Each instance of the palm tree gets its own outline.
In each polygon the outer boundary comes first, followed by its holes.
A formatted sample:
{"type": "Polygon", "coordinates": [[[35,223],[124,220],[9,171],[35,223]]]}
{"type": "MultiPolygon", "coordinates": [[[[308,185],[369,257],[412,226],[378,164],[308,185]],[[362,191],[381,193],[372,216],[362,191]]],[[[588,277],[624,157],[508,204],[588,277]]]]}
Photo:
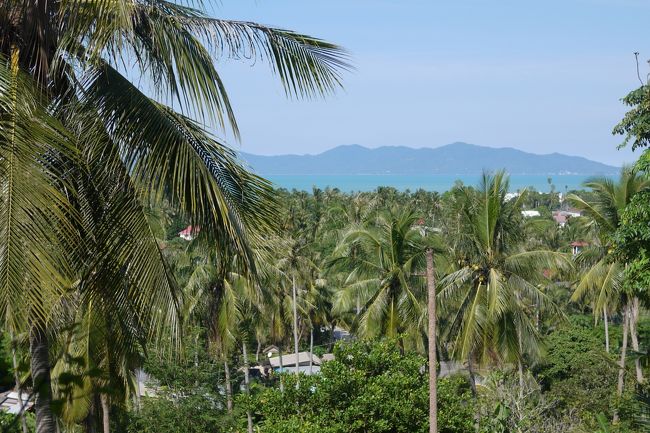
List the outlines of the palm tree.
{"type": "Polygon", "coordinates": [[[344,287],[337,293],[334,303],[335,312],[345,312],[354,310],[358,298],[361,302],[360,313],[353,324],[361,336],[371,338],[382,335],[400,339],[400,343],[404,344],[402,334],[407,331],[415,331],[410,334],[417,344],[422,343],[418,338],[423,314],[424,286],[422,271],[425,267],[425,252],[421,231],[413,229],[419,218],[413,211],[406,210],[401,212],[390,212],[380,214],[377,219],[378,224],[374,227],[352,226],[344,233],[329,265],[334,268],[348,270],[344,287]]]}
{"type": "Polygon", "coordinates": [[[521,208],[525,193],[510,201],[505,198],[509,185],[508,179],[503,171],[493,175],[485,174],[478,189],[462,187],[457,191],[459,216],[457,223],[457,231],[449,233],[458,268],[441,280],[442,289],[440,294],[443,310],[452,313],[451,323],[447,332],[454,341],[454,355],[460,359],[468,360],[471,369],[471,360],[485,361],[496,358],[517,362],[521,382],[523,382],[523,353],[535,354],[539,346],[539,338],[532,320],[534,305],[542,309],[554,306],[535,283],[543,280],[542,270],[560,267],[568,264],[568,260],[563,253],[539,250],[528,251],[524,248],[525,238],[522,225],[521,208]]]}
{"type": "MultiPolygon", "coordinates": [[[[624,332],[621,351],[620,366],[617,390],[618,394],[622,394],[624,382],[624,371],[628,332],[631,338],[634,351],[639,351],[637,328],[639,309],[638,293],[627,293],[622,290],[621,284],[625,264],[619,262],[612,253],[614,246],[612,237],[620,225],[622,212],[636,194],[650,187],[650,181],[645,177],[636,173],[632,169],[624,167],[617,182],[607,178],[599,177],[588,180],[583,186],[593,189],[594,198],[588,201],[575,195],[570,195],[566,198],[588,218],[595,233],[594,243],[577,256],[577,262],[584,271],[571,300],[576,301],[585,298],[589,299],[593,306],[594,316],[602,315],[607,330],[608,314],[615,312],[618,306],[622,307],[623,325],[624,332]]],[[[636,378],[639,382],[643,382],[643,375],[639,359],[635,359],[636,378]]],[[[606,340],[606,348],[610,344],[606,340]]]]}
{"type": "Polygon", "coordinates": [[[269,62],[289,93],[301,97],[329,93],[340,85],[340,72],[347,67],[340,48],[311,37],[250,23],[213,19],[201,10],[163,0],[76,1],[59,2],[8,0],[0,6],[0,176],[1,191],[0,230],[0,311],[17,311],[10,320],[30,326],[32,377],[36,393],[37,432],[54,431],[55,423],[50,407],[49,324],[52,311],[60,305],[61,295],[73,287],[81,293],[80,302],[104,302],[108,305],[128,304],[150,337],[163,322],[176,323],[176,287],[153,236],[142,205],[144,201],[156,203],[165,198],[202,230],[200,235],[221,245],[229,242],[252,267],[252,254],[248,246],[251,226],[262,228],[273,225],[270,184],[242,169],[234,154],[201,126],[204,122],[222,131],[229,125],[236,137],[238,131],[229,99],[213,62],[225,56],[236,57],[243,52],[269,62]],[[153,97],[132,83],[142,81],[151,84],[153,97]],[[113,293],[114,284],[123,285],[124,293],[113,293]],[[164,104],[173,102],[181,114],[164,104]]]}
{"type": "MultiPolygon", "coordinates": [[[[299,377],[299,370],[298,366],[299,356],[299,330],[298,313],[299,307],[298,303],[299,287],[300,285],[300,295],[308,291],[306,289],[314,283],[314,274],[317,269],[315,264],[310,257],[309,245],[304,238],[288,239],[287,242],[288,251],[277,261],[276,266],[283,276],[282,282],[286,285],[290,285],[291,289],[291,301],[293,320],[294,351],[296,359],[295,375],[299,377]]],[[[304,302],[304,296],[300,296],[302,302],[304,302]]]]}

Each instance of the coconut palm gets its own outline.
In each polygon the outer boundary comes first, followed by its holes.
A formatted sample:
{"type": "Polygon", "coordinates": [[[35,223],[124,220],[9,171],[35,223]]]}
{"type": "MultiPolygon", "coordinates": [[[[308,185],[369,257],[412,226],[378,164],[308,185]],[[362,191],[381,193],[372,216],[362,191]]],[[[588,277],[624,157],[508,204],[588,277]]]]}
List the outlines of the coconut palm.
{"type": "Polygon", "coordinates": [[[335,312],[342,313],[354,310],[359,299],[362,307],[353,325],[362,337],[374,337],[384,335],[393,338],[400,337],[400,343],[404,344],[402,334],[408,331],[418,345],[422,343],[418,336],[422,335],[421,328],[424,309],[425,289],[422,273],[425,268],[425,251],[422,234],[414,228],[419,218],[413,211],[407,210],[381,213],[377,218],[377,225],[370,227],[353,225],[344,233],[329,265],[333,268],[347,270],[347,276],[342,289],[338,291],[334,303],[335,312]]]}
{"type": "Polygon", "coordinates": [[[175,285],[150,229],[142,202],[158,202],[164,198],[202,230],[200,235],[220,245],[229,243],[251,267],[253,256],[248,246],[251,226],[262,228],[272,225],[269,184],[241,168],[234,154],[201,125],[215,126],[221,133],[229,126],[237,138],[238,130],[228,97],[214,62],[225,57],[251,57],[268,61],[289,94],[300,97],[326,94],[339,86],[340,71],[346,67],[341,51],[335,46],[307,36],[250,23],[213,19],[202,10],[164,0],[66,1],[59,2],[7,0],[0,7],[0,181],[3,205],[0,211],[0,309],[4,319],[28,325],[31,335],[32,378],[36,393],[37,432],[54,431],[55,423],[50,407],[50,381],[48,349],[53,311],[61,306],[62,295],[73,288],[81,294],[75,303],[102,302],[129,311],[150,337],[163,321],[174,324],[177,305],[175,285]],[[146,91],[133,83],[147,83],[146,91]]]}
{"type": "MultiPolygon", "coordinates": [[[[639,309],[638,293],[627,293],[622,290],[621,283],[625,264],[619,262],[612,253],[614,246],[612,237],[621,223],[621,214],[634,195],[650,187],[650,180],[628,168],[623,168],[617,181],[604,177],[592,178],[582,185],[593,190],[594,198],[588,201],[575,195],[570,195],[566,198],[588,218],[595,234],[593,243],[576,257],[577,262],[583,272],[571,300],[587,299],[592,305],[595,317],[602,315],[606,330],[608,330],[608,315],[615,313],[620,306],[622,310],[624,335],[622,344],[618,385],[618,394],[622,394],[628,332],[631,338],[633,349],[639,351],[637,328],[639,309]]],[[[644,381],[640,363],[638,358],[634,363],[638,382],[644,381]]],[[[607,339],[606,347],[610,346],[607,339]]]]}
{"type": "Polygon", "coordinates": [[[523,358],[525,353],[535,355],[539,346],[539,336],[533,323],[534,308],[552,308],[553,304],[537,285],[544,279],[542,271],[568,265],[568,260],[564,254],[552,251],[528,251],[524,248],[525,238],[522,224],[521,209],[525,193],[510,201],[505,198],[509,185],[508,179],[504,172],[498,172],[494,175],[484,174],[478,189],[460,187],[457,192],[459,216],[457,223],[457,231],[449,233],[457,266],[455,270],[442,279],[440,296],[442,309],[452,316],[447,332],[454,345],[454,355],[458,358],[472,362],[475,358],[480,362],[505,360],[517,363],[523,381],[523,358]]]}
{"type": "MultiPolygon", "coordinates": [[[[282,276],[280,284],[288,288],[286,291],[291,293],[291,307],[293,318],[294,351],[296,358],[296,363],[299,358],[299,309],[301,317],[305,316],[306,308],[299,306],[299,302],[304,305],[306,300],[305,295],[309,291],[309,287],[315,284],[315,277],[318,271],[317,267],[310,257],[309,245],[304,237],[295,239],[286,239],[287,251],[277,261],[275,265],[282,276]]],[[[295,375],[299,376],[299,368],[296,364],[295,375]]]]}

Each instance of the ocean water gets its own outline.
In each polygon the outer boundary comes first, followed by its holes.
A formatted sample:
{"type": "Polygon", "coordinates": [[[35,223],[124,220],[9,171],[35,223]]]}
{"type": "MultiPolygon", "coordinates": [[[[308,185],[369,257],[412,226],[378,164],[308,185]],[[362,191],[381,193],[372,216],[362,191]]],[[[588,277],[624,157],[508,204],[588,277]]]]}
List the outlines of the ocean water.
{"type": "MultiPolygon", "coordinates": [[[[413,191],[420,189],[443,192],[452,188],[457,181],[464,182],[462,184],[476,186],[480,181],[480,175],[270,175],[265,177],[274,183],[276,187],[294,190],[312,191],[313,186],[322,189],[329,188],[337,188],[345,192],[372,191],[381,186],[390,186],[402,191],[408,190],[413,191]]],[[[584,175],[510,175],[510,191],[514,192],[527,188],[543,192],[550,192],[550,186],[548,182],[549,176],[556,191],[561,192],[579,189],[583,189],[582,183],[592,176],[584,175]]]]}

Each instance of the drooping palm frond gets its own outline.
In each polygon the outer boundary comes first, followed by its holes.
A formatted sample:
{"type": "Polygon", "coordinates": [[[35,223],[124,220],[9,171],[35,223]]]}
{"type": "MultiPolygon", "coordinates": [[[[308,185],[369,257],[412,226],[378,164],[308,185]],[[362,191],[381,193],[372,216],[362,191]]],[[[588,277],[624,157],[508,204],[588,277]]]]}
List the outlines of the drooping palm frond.
{"type": "Polygon", "coordinates": [[[268,182],[243,169],[233,152],[221,144],[189,119],[149,99],[109,65],[105,66],[91,76],[86,88],[85,103],[99,110],[99,114],[135,184],[149,192],[148,198],[158,200],[164,198],[179,206],[194,226],[201,226],[201,233],[211,241],[220,244],[231,243],[248,261],[250,267],[255,263],[250,248],[250,228],[254,227],[262,231],[273,226],[273,198],[271,186],[268,182]]]}
{"type": "Polygon", "coordinates": [[[0,314],[5,315],[10,309],[11,329],[20,329],[27,320],[27,315],[42,325],[48,320],[50,309],[55,305],[63,291],[72,284],[73,274],[69,260],[75,254],[79,239],[75,226],[77,215],[65,192],[72,185],[65,183],[63,170],[67,162],[78,157],[72,135],[49,113],[46,100],[31,79],[18,70],[18,53],[10,59],[0,58],[0,239],[0,314]]]}
{"type": "Polygon", "coordinates": [[[202,118],[216,119],[223,128],[228,121],[238,137],[236,121],[224,86],[214,65],[214,61],[225,58],[260,60],[268,63],[280,79],[288,95],[309,97],[331,93],[341,86],[341,73],[349,68],[346,54],[340,47],[312,37],[255,23],[211,18],[201,10],[167,1],[146,2],[134,0],[121,0],[112,2],[67,0],[62,6],[69,16],[62,50],[76,56],[81,49],[91,63],[99,63],[109,54],[114,65],[126,64],[134,57],[141,76],[149,77],[158,93],[169,95],[181,105],[202,118]]]}

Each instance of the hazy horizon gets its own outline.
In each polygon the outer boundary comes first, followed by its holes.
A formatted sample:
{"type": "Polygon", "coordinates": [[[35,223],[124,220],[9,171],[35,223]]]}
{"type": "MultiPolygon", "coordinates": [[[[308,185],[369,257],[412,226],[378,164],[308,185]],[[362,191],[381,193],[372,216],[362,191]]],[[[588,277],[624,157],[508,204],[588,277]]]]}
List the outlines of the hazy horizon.
{"type": "MultiPolygon", "coordinates": [[[[351,143],[341,144],[320,150],[311,152],[309,151],[302,153],[295,152],[287,153],[261,153],[249,152],[242,149],[237,149],[244,153],[259,156],[315,156],[340,147],[353,146],[359,146],[371,150],[386,147],[402,147],[414,150],[427,149],[435,149],[456,144],[468,144],[473,146],[493,148],[494,149],[516,149],[527,153],[539,155],[559,154],[567,156],[580,157],[597,162],[603,162],[591,158],[588,156],[555,151],[551,152],[538,152],[525,150],[510,146],[485,146],[481,144],[473,143],[469,143],[461,141],[457,141],[439,145],[423,146],[413,146],[398,144],[392,145],[372,146],[356,143],[351,143]]],[[[615,167],[620,167],[624,164],[611,164],[606,162],[603,164],[611,165],[615,167]]]]}
{"type": "Polygon", "coordinates": [[[345,89],[324,100],[302,101],[287,100],[277,80],[270,79],[267,67],[252,67],[251,62],[224,61],[219,66],[242,130],[241,144],[226,135],[225,140],[238,151],[261,155],[282,154],[314,154],[341,145],[356,143],[370,148],[388,145],[404,145],[410,147],[434,147],[459,141],[490,147],[510,147],[537,154],[559,152],[617,166],[639,157],[628,149],[616,150],[622,139],[610,133],[626,111],[619,99],[639,85],[633,52],[639,51],[643,77],[649,68],[645,62],[650,56],[650,45],[645,32],[650,3],[634,0],[580,0],[537,3],[506,1],[498,3],[470,0],[441,4],[420,0],[397,2],[386,0],[333,0],[327,3],[290,0],[246,0],[223,3],[211,9],[214,17],[256,21],[313,35],[346,47],[356,70],[344,76],[345,89]]]}

